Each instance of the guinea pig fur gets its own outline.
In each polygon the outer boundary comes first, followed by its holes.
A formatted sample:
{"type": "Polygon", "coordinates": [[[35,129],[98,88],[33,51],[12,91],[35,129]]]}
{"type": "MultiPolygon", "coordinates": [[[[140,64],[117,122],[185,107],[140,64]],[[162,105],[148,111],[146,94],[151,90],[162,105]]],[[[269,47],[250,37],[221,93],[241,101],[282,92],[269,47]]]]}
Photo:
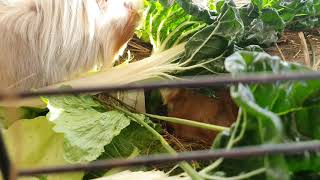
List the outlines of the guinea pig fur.
{"type": "Polygon", "coordinates": [[[132,36],[140,18],[140,11],[143,7],[143,0],[0,0],[0,88],[23,90],[34,88],[38,88],[74,78],[95,68],[104,69],[112,67],[115,59],[119,53],[119,50],[123,48],[132,36]]]}

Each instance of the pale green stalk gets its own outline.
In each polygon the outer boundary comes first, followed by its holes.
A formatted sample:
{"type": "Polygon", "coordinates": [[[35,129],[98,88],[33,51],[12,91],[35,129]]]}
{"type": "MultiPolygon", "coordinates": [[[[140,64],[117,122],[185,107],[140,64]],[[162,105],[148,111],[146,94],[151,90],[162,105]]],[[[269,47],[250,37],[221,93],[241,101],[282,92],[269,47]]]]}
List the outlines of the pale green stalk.
{"type": "Polygon", "coordinates": [[[177,124],[180,124],[189,126],[196,127],[209,130],[221,132],[227,130],[229,130],[229,128],[221,126],[214,125],[205,123],[198,122],[196,121],[179,118],[172,117],[168,117],[156,115],[150,114],[145,114],[146,116],[160,120],[161,120],[177,124]]]}

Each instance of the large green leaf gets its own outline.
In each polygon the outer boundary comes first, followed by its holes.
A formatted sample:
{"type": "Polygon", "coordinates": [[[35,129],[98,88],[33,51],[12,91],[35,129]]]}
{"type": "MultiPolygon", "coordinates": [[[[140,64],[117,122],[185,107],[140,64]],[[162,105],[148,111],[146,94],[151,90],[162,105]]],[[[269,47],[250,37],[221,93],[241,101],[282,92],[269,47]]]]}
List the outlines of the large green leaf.
{"type": "Polygon", "coordinates": [[[260,107],[255,100],[253,95],[251,91],[247,87],[240,84],[240,85],[236,87],[232,87],[231,91],[231,95],[234,100],[238,105],[252,116],[257,117],[250,120],[256,119],[261,127],[260,128],[259,137],[261,138],[261,142],[264,143],[280,143],[283,137],[283,127],[280,118],[274,113],[260,107]]]}
{"type": "Polygon", "coordinates": [[[307,30],[319,27],[320,25],[320,1],[318,0],[252,0],[252,3],[257,6],[260,10],[262,10],[266,8],[271,8],[276,9],[279,13],[281,17],[286,23],[287,28],[291,29],[296,31],[307,30]]]}
{"type": "Polygon", "coordinates": [[[39,108],[31,107],[21,107],[17,108],[13,107],[0,107],[0,128],[9,128],[12,123],[13,122],[9,122],[8,117],[9,113],[12,113],[13,111],[16,113],[18,113],[19,119],[31,119],[36,118],[36,117],[45,115],[48,112],[46,111],[48,110],[39,108]]]}
{"type": "Polygon", "coordinates": [[[245,33],[241,40],[237,43],[240,45],[245,45],[256,44],[266,46],[270,46],[274,44],[278,40],[285,28],[285,23],[280,15],[279,15],[277,10],[270,8],[265,8],[261,10],[256,6],[252,4],[248,4],[240,8],[239,7],[240,14],[245,26],[245,33]]]}
{"type": "Polygon", "coordinates": [[[121,130],[128,126],[130,123],[130,119],[123,114],[116,111],[106,111],[103,106],[98,103],[90,96],[62,96],[58,97],[47,97],[45,100],[50,111],[46,117],[55,124],[54,131],[59,133],[63,133],[65,138],[65,142],[64,146],[66,159],[71,162],[89,162],[97,159],[104,151],[104,146],[110,143],[114,137],[120,134],[121,130]]]}
{"type": "Polygon", "coordinates": [[[185,41],[198,30],[204,27],[205,23],[201,22],[194,17],[188,14],[175,2],[171,4],[167,3],[162,3],[156,0],[148,1],[145,0],[145,8],[143,21],[136,31],[137,36],[146,42],[150,42],[153,46],[153,51],[154,53],[163,51],[180,43],[185,41]],[[167,4],[167,6],[162,5],[167,4]]]}
{"type": "MultiPolygon", "coordinates": [[[[315,104],[308,103],[310,98],[318,93],[320,86],[320,82],[315,80],[311,81],[298,81],[294,82],[278,83],[267,85],[251,86],[250,90],[255,94],[254,96],[259,105],[264,108],[272,111],[278,114],[283,115],[290,112],[294,111],[296,109],[298,110],[304,107],[313,105],[315,104]]],[[[265,53],[257,52],[240,51],[235,53],[231,56],[227,58],[225,64],[228,71],[234,74],[250,72],[271,72],[277,74],[289,73],[296,72],[301,72],[310,71],[310,69],[295,63],[288,63],[280,60],[279,57],[269,55],[265,53]]]]}
{"type": "MultiPolygon", "coordinates": [[[[238,134],[243,131],[242,138],[237,140],[232,146],[261,145],[272,143],[291,142],[295,142],[312,139],[319,139],[320,129],[318,114],[320,106],[318,98],[320,91],[320,82],[316,80],[308,81],[280,82],[264,85],[244,85],[240,84],[232,87],[231,92],[232,97],[239,106],[241,110],[238,121],[247,125],[239,126],[238,130],[234,128],[230,131],[238,134]]],[[[282,74],[296,72],[304,72],[312,70],[298,64],[281,61],[278,57],[268,55],[264,52],[238,51],[226,59],[225,63],[226,69],[234,75],[249,73],[267,73],[282,74]]],[[[313,153],[308,153],[308,155],[290,156],[279,155],[275,156],[264,156],[263,163],[259,157],[251,159],[256,166],[266,168],[265,179],[288,179],[304,172],[310,175],[319,171],[320,158],[319,154],[313,153]]],[[[245,162],[237,160],[231,161],[224,161],[221,167],[223,171],[230,163],[233,163],[233,172],[239,173],[244,169],[252,167],[245,162]]],[[[222,148],[233,139],[230,136],[221,134],[215,143],[215,148],[222,148]]]]}
{"type": "MultiPolygon", "coordinates": [[[[64,147],[63,149],[64,138],[63,134],[56,133],[52,129],[54,124],[47,120],[45,116],[41,116],[34,119],[23,119],[16,122],[10,126],[7,130],[3,130],[5,142],[7,146],[11,159],[14,161],[18,168],[42,168],[48,166],[71,165],[69,162],[64,159],[64,147]]],[[[75,180],[81,180],[84,173],[80,172],[78,173],[64,174],[50,175],[45,178],[48,180],[62,180],[66,179],[75,180]]],[[[37,179],[35,178],[23,178],[26,179],[37,179]]]]}
{"type": "Polygon", "coordinates": [[[235,38],[243,33],[243,24],[238,11],[232,1],[224,4],[221,9],[221,14],[217,18],[216,22],[211,25],[206,27],[191,37],[185,46],[185,55],[180,59],[180,63],[188,64],[186,65],[190,66],[194,66],[200,69],[191,69],[191,71],[186,71],[182,73],[190,75],[200,74],[203,70],[205,74],[212,73],[223,72],[223,66],[224,54],[226,54],[230,51],[233,52],[233,42],[235,38]]]}
{"type": "MultiPolygon", "coordinates": [[[[144,155],[148,155],[158,153],[164,153],[166,152],[160,142],[156,139],[154,135],[145,128],[135,122],[131,122],[129,126],[123,129],[119,135],[113,138],[113,140],[109,144],[105,146],[105,151],[98,159],[100,160],[118,158],[134,158],[138,156],[144,155]]],[[[89,172],[85,175],[85,179],[91,179],[95,177],[103,176],[106,172],[108,174],[116,172],[120,170],[125,170],[123,169],[112,169],[109,171],[103,171],[89,172]]],[[[146,169],[145,167],[132,167],[131,170],[137,170],[146,169]]],[[[154,123],[149,122],[150,125],[154,126],[154,123]]],[[[156,126],[155,129],[159,129],[156,126]]]]}

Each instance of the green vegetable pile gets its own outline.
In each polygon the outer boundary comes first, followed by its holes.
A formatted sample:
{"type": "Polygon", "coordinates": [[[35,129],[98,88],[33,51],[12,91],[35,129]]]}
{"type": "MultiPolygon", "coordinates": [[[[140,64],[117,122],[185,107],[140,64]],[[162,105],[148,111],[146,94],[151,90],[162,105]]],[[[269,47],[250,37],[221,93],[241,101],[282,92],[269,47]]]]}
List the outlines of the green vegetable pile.
{"type": "MultiPolygon", "coordinates": [[[[267,54],[262,48],[273,46],[279,39],[285,30],[306,31],[320,27],[320,0],[254,0],[238,8],[233,0],[209,0],[202,4],[193,3],[189,0],[145,0],[145,9],[143,21],[136,31],[136,36],[153,47],[152,54],[156,54],[184,43],[184,52],[173,62],[183,64],[183,68],[170,74],[176,76],[230,73],[235,76],[241,74],[266,72],[278,74],[313,71],[309,68],[295,63],[285,62],[278,57],[267,54]]],[[[157,120],[165,120],[166,117],[140,113],[108,96],[108,101],[102,101],[99,96],[87,95],[60,96],[40,97],[47,107],[43,109],[20,107],[22,114],[19,121],[12,123],[6,123],[6,108],[0,108],[0,123],[11,157],[18,160],[19,168],[25,168],[82,163],[89,163],[97,160],[117,158],[132,158],[143,155],[163,153],[176,154],[175,150],[162,135],[165,130],[157,120]]],[[[320,139],[320,80],[275,83],[267,85],[246,85],[240,84],[229,87],[231,96],[239,108],[237,120],[231,127],[220,132],[212,144],[211,149],[231,148],[244,146],[289,143],[320,139]]],[[[300,155],[271,155],[244,159],[220,159],[210,162],[199,162],[196,168],[185,162],[180,163],[178,168],[175,164],[158,167],[140,167],[129,169],[133,171],[140,170],[147,171],[157,168],[163,171],[168,171],[173,168],[172,175],[184,172],[193,179],[237,180],[242,179],[272,179],[276,180],[295,179],[320,179],[320,157],[318,153],[306,152],[300,155]]],[[[113,174],[126,169],[111,169],[104,171],[40,176],[33,179],[68,179],[72,180],[91,179],[113,174]]],[[[175,119],[171,122],[186,123],[185,120],[175,119]]],[[[205,92],[215,91],[207,88],[205,92]]],[[[161,102],[155,102],[150,105],[155,105],[161,102]]],[[[155,98],[151,101],[159,101],[155,98]]]]}

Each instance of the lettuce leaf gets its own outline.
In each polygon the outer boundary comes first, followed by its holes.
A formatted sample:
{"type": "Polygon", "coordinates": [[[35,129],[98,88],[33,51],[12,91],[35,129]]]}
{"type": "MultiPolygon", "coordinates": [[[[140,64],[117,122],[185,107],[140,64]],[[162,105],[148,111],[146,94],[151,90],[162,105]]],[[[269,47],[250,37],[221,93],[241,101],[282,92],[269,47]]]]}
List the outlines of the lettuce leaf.
{"type": "MultiPolygon", "coordinates": [[[[37,168],[49,166],[68,165],[72,165],[64,159],[64,150],[63,148],[64,138],[63,134],[56,133],[52,129],[54,124],[47,120],[45,116],[41,116],[34,119],[22,119],[12,124],[7,130],[3,130],[4,139],[8,149],[9,154],[11,158],[19,168],[37,168]]],[[[52,175],[45,176],[47,180],[61,180],[65,179],[76,180],[81,180],[84,174],[85,173],[80,172],[78,173],[72,173],[52,175]]],[[[37,178],[24,178],[22,179],[35,179],[37,178]]]]}
{"type": "Polygon", "coordinates": [[[61,96],[59,97],[48,97],[44,99],[50,112],[47,114],[47,118],[54,124],[53,130],[58,133],[63,133],[65,138],[64,147],[65,153],[65,157],[69,162],[76,163],[83,163],[95,160],[104,152],[104,147],[111,142],[114,137],[120,134],[121,130],[128,126],[130,123],[130,119],[123,114],[117,111],[106,111],[102,105],[94,100],[92,96],[61,96]]]}
{"type": "Polygon", "coordinates": [[[8,121],[8,115],[9,111],[14,111],[18,113],[19,113],[19,119],[31,119],[36,118],[36,117],[45,115],[47,113],[47,109],[38,108],[32,107],[20,107],[16,109],[17,108],[11,107],[0,107],[0,129],[3,128],[8,128],[13,123],[8,121]]]}
{"type": "MultiPolygon", "coordinates": [[[[137,123],[132,121],[128,127],[124,128],[118,136],[114,137],[110,144],[105,146],[105,152],[97,159],[101,160],[117,158],[133,158],[144,155],[148,155],[160,153],[166,153],[166,151],[161,144],[153,134],[148,131],[148,130],[137,123]]],[[[138,166],[140,167],[120,168],[116,168],[109,171],[103,171],[89,172],[85,175],[85,179],[90,179],[102,176],[107,173],[107,174],[111,174],[120,170],[142,170],[148,169],[148,167],[144,167],[138,166]]],[[[160,134],[162,129],[158,126],[154,127],[160,134]]],[[[150,122],[150,125],[154,126],[157,125],[150,122]]]]}

